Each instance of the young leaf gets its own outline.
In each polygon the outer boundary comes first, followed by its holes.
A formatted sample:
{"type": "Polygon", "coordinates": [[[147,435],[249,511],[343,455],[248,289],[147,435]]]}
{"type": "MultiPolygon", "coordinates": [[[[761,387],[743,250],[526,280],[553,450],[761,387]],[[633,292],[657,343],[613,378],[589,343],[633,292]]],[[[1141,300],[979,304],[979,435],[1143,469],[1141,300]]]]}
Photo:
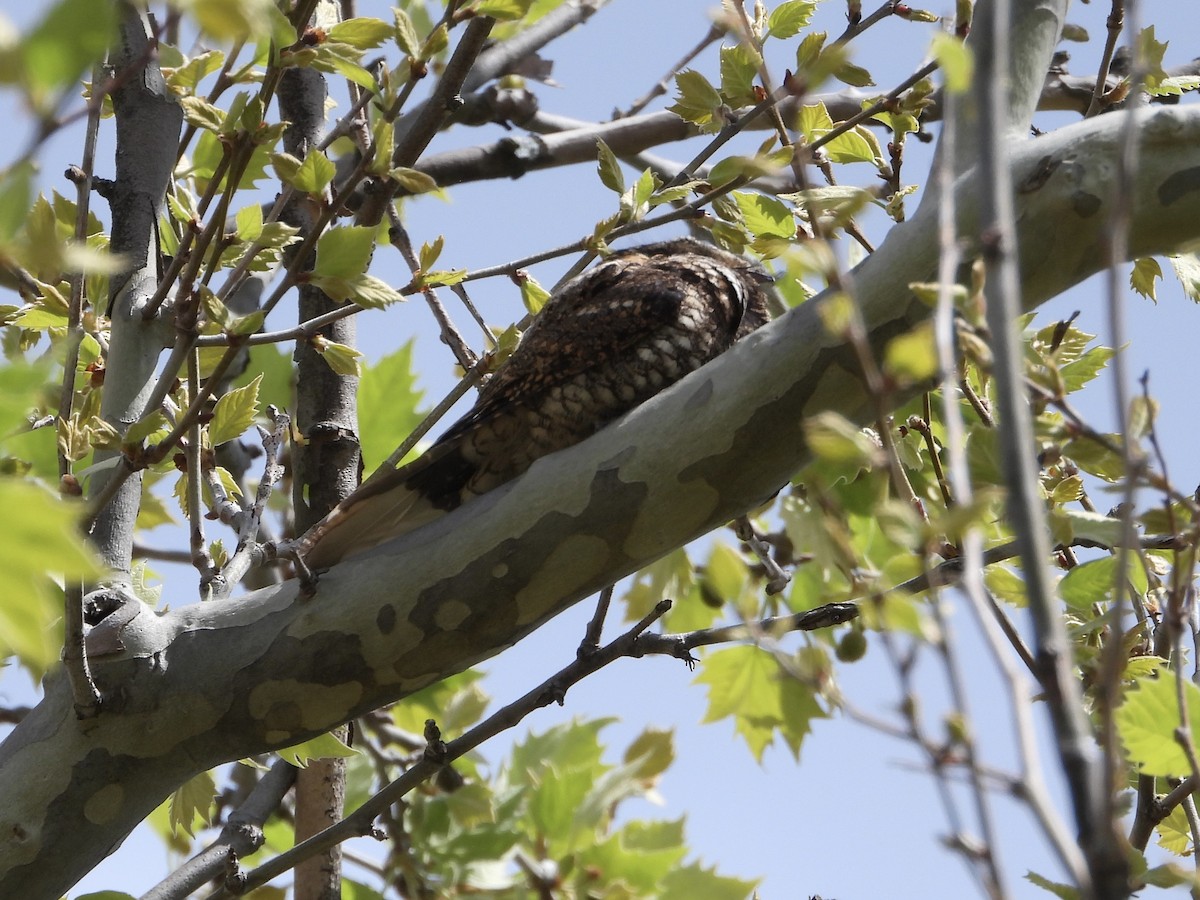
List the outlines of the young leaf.
{"type": "Polygon", "coordinates": [[[262,375],[243,387],[230,390],[217,401],[209,428],[210,441],[213,447],[234,439],[244,433],[253,423],[258,413],[258,393],[262,375]]]}
{"type": "Polygon", "coordinates": [[[603,140],[597,139],[598,171],[601,182],[611,190],[619,194],[625,191],[624,177],[619,162],[615,155],[603,140]]]}
{"type": "Polygon", "coordinates": [[[1151,257],[1144,257],[1135,260],[1130,277],[1130,285],[1133,290],[1142,296],[1156,302],[1156,281],[1161,279],[1163,275],[1161,267],[1157,260],[1151,257]]]}
{"type": "Polygon", "coordinates": [[[316,264],[314,268],[314,275],[326,277],[351,279],[364,273],[370,260],[375,244],[375,229],[363,226],[344,226],[326,231],[318,240],[316,264]]]}
{"type": "Polygon", "coordinates": [[[786,0],[772,10],[768,18],[768,35],[775,38],[790,38],[808,25],[816,5],[815,0],[786,0]]]}

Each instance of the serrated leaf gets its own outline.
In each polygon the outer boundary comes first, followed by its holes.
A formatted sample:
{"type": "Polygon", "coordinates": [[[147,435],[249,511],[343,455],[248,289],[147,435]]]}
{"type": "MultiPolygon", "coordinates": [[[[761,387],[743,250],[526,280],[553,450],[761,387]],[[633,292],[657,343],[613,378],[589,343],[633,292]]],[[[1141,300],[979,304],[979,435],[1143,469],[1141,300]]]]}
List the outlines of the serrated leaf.
{"type": "Polygon", "coordinates": [[[368,266],[375,244],[375,229],[363,226],[345,226],[328,230],[318,239],[316,264],[313,271],[314,275],[329,278],[352,279],[363,274],[368,266]]]}
{"type": "Polygon", "coordinates": [[[260,375],[244,387],[232,389],[218,399],[213,412],[213,417],[209,426],[209,436],[213,447],[237,438],[250,428],[259,412],[258,394],[262,376],[260,375]]]}
{"type": "Polygon", "coordinates": [[[743,222],[752,234],[758,236],[767,235],[789,239],[795,235],[796,225],[792,212],[785,204],[772,197],[757,193],[735,191],[731,194],[741,213],[743,222]]]}
{"type": "MultiPolygon", "coordinates": [[[[1174,736],[1174,732],[1181,724],[1175,672],[1169,672],[1159,677],[1138,680],[1135,689],[1127,691],[1114,716],[1118,732],[1130,762],[1142,774],[1161,776],[1178,776],[1191,772],[1186,755],[1174,736]]],[[[1200,688],[1185,678],[1182,687],[1188,715],[1188,729],[1193,747],[1200,743],[1200,688]]]]}
{"type": "Polygon", "coordinates": [[[315,69],[340,75],[371,92],[377,89],[375,78],[359,64],[360,51],[346,44],[325,43],[319,46],[310,64],[315,69]]]}
{"type": "Polygon", "coordinates": [[[754,81],[762,61],[758,54],[744,43],[739,43],[735,45],[721,48],[720,55],[721,94],[725,103],[732,107],[746,106],[755,103],[757,99],[754,88],[754,81]]]}
{"type": "Polygon", "coordinates": [[[455,269],[451,270],[436,270],[425,273],[422,279],[422,283],[426,285],[435,285],[450,286],[462,282],[466,277],[469,272],[465,269],[455,269]]]}
{"type": "MultiPolygon", "coordinates": [[[[1077,610],[1086,611],[1094,604],[1110,600],[1115,587],[1116,557],[1106,556],[1085,562],[1071,569],[1059,583],[1059,593],[1065,603],[1077,610]]],[[[1126,558],[1126,580],[1130,589],[1139,596],[1144,595],[1149,587],[1145,568],[1136,554],[1128,554],[1126,558]]]]}
{"type": "Polygon", "coordinates": [[[225,121],[225,112],[214,105],[196,96],[186,96],[179,98],[178,102],[183,110],[185,121],[194,126],[215,133],[219,133],[225,121]]]}
{"type": "Polygon", "coordinates": [[[1029,870],[1025,877],[1030,883],[1047,891],[1062,900],[1080,900],[1080,892],[1074,887],[1070,885],[1054,882],[1029,870]]]}
{"type": "Polygon", "coordinates": [[[1053,533],[1058,543],[1069,544],[1076,540],[1091,541],[1106,547],[1116,547],[1121,543],[1122,523],[1118,520],[1099,513],[1061,507],[1050,510],[1049,520],[1053,533]]]}
{"type": "Polygon", "coordinates": [[[312,148],[294,172],[286,172],[274,157],[276,171],[283,180],[302,192],[318,195],[331,183],[336,173],[335,166],[322,151],[312,148]]]}
{"type": "Polygon", "coordinates": [[[310,761],[321,759],[350,758],[358,755],[359,751],[350,747],[330,731],[310,740],[276,751],[279,757],[299,768],[305,768],[310,761]]]}
{"type": "Polygon", "coordinates": [[[363,371],[358,391],[359,417],[363,461],[367,471],[371,471],[390,455],[394,448],[420,424],[423,393],[418,389],[416,375],[413,370],[413,344],[411,340],[394,352],[380,359],[363,371]]]}
{"type": "Polygon", "coordinates": [[[182,91],[185,95],[195,89],[201,80],[220,69],[225,62],[225,54],[219,50],[208,50],[195,55],[183,65],[175,68],[168,76],[167,83],[178,92],[182,91]]]}
{"type": "Polygon", "coordinates": [[[215,784],[210,772],[205,771],[195,776],[186,782],[171,795],[169,806],[169,823],[173,832],[183,831],[194,838],[196,821],[200,821],[205,825],[211,824],[214,799],[216,795],[215,784]]]}
{"type": "Polygon", "coordinates": [[[721,97],[717,91],[701,73],[688,69],[676,75],[675,80],[678,96],[676,101],[669,109],[681,118],[699,126],[705,131],[715,131],[720,127],[720,123],[715,121],[716,112],[722,105],[721,97]]]}
{"type": "Polygon", "coordinates": [[[1135,260],[1130,277],[1130,285],[1133,290],[1142,296],[1156,302],[1156,281],[1163,277],[1162,269],[1158,261],[1151,257],[1144,257],[1135,260]]]}
{"type": "Polygon", "coordinates": [[[337,23],[328,30],[327,36],[329,41],[347,44],[359,50],[371,49],[379,46],[393,36],[394,28],[378,18],[358,17],[337,23]]]}
{"type": "Polygon", "coordinates": [[[797,34],[802,29],[808,26],[816,6],[815,0],[786,0],[772,10],[768,18],[768,35],[775,38],[788,38],[797,34]]]}
{"type": "Polygon", "coordinates": [[[444,236],[440,235],[432,242],[424,242],[420,250],[418,260],[421,271],[427,271],[432,268],[438,258],[439,258],[444,246],[444,236]]]}

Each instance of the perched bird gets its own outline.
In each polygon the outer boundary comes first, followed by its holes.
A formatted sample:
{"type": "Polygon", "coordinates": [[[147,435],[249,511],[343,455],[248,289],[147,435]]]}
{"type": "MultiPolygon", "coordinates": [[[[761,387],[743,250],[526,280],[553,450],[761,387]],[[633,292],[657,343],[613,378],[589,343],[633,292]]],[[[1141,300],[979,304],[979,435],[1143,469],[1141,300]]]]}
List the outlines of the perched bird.
{"type": "Polygon", "coordinates": [[[473,408],[416,460],[364,484],[300,539],[299,551],[311,568],[323,568],[410,530],[524,473],[537,458],[573,445],[727,350],[732,343],[766,322],[769,275],[752,261],[693,239],[680,239],[619,251],[567,284],[546,303],[512,355],[483,387],[473,408]]]}

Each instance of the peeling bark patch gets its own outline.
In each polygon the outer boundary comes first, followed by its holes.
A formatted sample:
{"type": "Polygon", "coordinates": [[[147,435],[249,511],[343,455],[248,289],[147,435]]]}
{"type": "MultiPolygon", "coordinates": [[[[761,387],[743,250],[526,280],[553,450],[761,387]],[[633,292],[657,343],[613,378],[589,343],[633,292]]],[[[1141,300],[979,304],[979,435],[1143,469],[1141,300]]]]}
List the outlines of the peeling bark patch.
{"type": "MultiPolygon", "coordinates": [[[[664,534],[660,515],[653,508],[655,500],[652,490],[648,503],[644,504],[631,524],[628,536],[622,545],[623,552],[628,556],[635,559],[655,557],[677,545],[678,541],[669,534],[664,534]]],[[[682,498],[673,498],[671,514],[674,521],[672,532],[676,527],[684,526],[695,531],[702,531],[711,518],[720,501],[720,487],[699,479],[687,483],[687,490],[682,498]]]]}
{"type": "Polygon", "coordinates": [[[1074,191],[1071,196],[1071,205],[1074,212],[1082,218],[1086,219],[1095,215],[1101,208],[1102,204],[1102,200],[1095,195],[1084,191],[1074,191]]]}
{"type": "Polygon", "coordinates": [[[1200,167],[1191,167],[1173,173],[1164,179],[1157,192],[1159,201],[1164,207],[1184,199],[1190,194],[1200,189],[1200,167]]]}
{"type": "Polygon", "coordinates": [[[522,590],[515,595],[519,622],[532,622],[545,609],[544,596],[548,594],[569,594],[586,584],[603,569],[610,555],[608,543],[602,538],[592,535],[571,535],[552,550],[542,566],[533,575],[522,590]]]}
{"type": "Polygon", "coordinates": [[[710,377],[703,382],[694,390],[685,403],[685,409],[690,411],[698,409],[708,404],[714,392],[713,384],[710,377]]]}
{"type": "Polygon", "coordinates": [[[345,711],[358,703],[363,693],[363,686],[356,680],[329,686],[291,679],[268,680],[252,690],[248,699],[248,714],[260,724],[268,741],[272,743],[288,740],[297,733],[324,729],[343,720],[345,711]]]}
{"type": "Polygon", "coordinates": [[[396,608],[390,603],[382,606],[377,613],[376,618],[376,626],[382,635],[390,635],[396,626],[397,618],[396,608]]]}
{"type": "Polygon", "coordinates": [[[460,571],[421,591],[406,621],[408,626],[423,633],[418,652],[407,654],[395,662],[394,675],[404,681],[422,678],[435,671],[444,675],[460,671],[504,648],[496,645],[496,634],[506,634],[515,643],[563,607],[549,607],[545,601],[546,592],[567,594],[592,586],[599,572],[613,565],[612,557],[622,545],[629,528],[628,511],[647,501],[648,491],[646,484],[622,482],[616,470],[608,467],[593,477],[587,505],[601,524],[589,535],[573,535],[576,513],[558,511],[548,512],[523,533],[504,540],[479,554],[460,571]],[[441,609],[449,604],[465,606],[469,614],[447,631],[441,609]],[[541,553],[529,553],[529,547],[545,548],[541,553]]]}
{"type": "Polygon", "coordinates": [[[436,624],[439,630],[450,631],[456,631],[471,615],[471,606],[459,600],[449,600],[439,605],[436,611],[436,624]]]}
{"type": "Polygon", "coordinates": [[[84,803],[83,812],[84,816],[89,823],[100,826],[106,825],[121,813],[125,795],[125,791],[120,785],[110,784],[101,788],[90,796],[84,803]]]}

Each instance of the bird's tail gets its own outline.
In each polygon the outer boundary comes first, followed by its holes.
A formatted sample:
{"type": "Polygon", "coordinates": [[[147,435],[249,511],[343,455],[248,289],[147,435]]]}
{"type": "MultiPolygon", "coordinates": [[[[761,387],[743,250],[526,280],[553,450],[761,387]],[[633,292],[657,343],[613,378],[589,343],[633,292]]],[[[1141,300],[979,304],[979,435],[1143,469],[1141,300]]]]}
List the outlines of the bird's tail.
{"type": "Polygon", "coordinates": [[[460,505],[464,488],[474,469],[463,457],[458,439],[438,442],[416,460],[391,472],[374,475],[300,538],[298,551],[310,568],[326,568],[388,540],[406,533],[437,518],[460,505]]]}

